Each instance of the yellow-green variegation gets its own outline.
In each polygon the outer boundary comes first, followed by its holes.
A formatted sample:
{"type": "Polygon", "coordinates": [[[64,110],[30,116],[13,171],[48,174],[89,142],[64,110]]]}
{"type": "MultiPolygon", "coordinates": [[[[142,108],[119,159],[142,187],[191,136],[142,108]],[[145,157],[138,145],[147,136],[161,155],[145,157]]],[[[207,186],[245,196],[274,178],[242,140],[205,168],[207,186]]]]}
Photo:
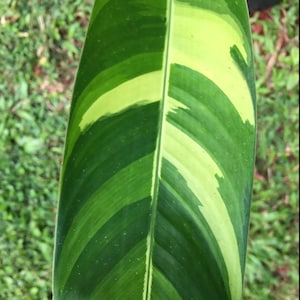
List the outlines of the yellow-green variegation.
{"type": "Polygon", "coordinates": [[[255,95],[250,33],[246,3],[241,0],[96,0],[91,18],[76,80],[70,114],[61,179],[54,263],[54,299],[131,299],[171,299],[240,300],[242,292],[254,158],[255,134],[255,95]]]}

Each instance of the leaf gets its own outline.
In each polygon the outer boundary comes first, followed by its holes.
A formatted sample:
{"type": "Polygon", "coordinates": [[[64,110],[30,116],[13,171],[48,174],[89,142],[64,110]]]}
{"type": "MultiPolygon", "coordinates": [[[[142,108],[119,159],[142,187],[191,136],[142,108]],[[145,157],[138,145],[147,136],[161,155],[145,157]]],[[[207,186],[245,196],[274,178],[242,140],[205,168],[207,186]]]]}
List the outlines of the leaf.
{"type": "Polygon", "coordinates": [[[60,195],[57,221],[54,266],[54,297],[60,299],[241,299],[254,160],[255,134],[255,94],[251,42],[246,3],[228,0],[220,1],[187,0],[175,1],[137,0],[130,1],[98,0],[94,6],[76,80],[70,114],[61,179],[60,195]]]}

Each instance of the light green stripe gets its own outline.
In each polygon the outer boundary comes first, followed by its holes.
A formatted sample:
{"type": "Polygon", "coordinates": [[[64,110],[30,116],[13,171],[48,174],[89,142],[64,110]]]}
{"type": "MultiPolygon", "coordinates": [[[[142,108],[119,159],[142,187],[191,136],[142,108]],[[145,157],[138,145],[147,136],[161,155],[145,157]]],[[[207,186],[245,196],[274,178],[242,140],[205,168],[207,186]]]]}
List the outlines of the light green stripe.
{"type": "MultiPolygon", "coordinates": [[[[102,96],[115,89],[120,85],[144,74],[148,74],[154,73],[158,70],[157,61],[161,54],[157,52],[145,53],[132,56],[98,73],[91,81],[87,83],[85,88],[78,94],[74,95],[71,109],[70,120],[68,127],[67,146],[64,159],[66,163],[81,132],[79,125],[83,116],[92,104],[102,96]],[[142,71],[140,68],[134,69],[134,66],[143,66],[142,71]],[[145,64],[141,63],[145,61],[145,64]]],[[[109,105],[116,99],[112,99],[109,105]]],[[[64,163],[63,168],[66,167],[64,163]]]]}
{"type": "Polygon", "coordinates": [[[96,99],[83,115],[79,125],[81,132],[88,126],[103,116],[117,113],[132,105],[142,105],[154,102],[159,100],[161,96],[162,75],[162,71],[157,71],[139,76],[123,83],[96,99]]]}
{"type": "Polygon", "coordinates": [[[228,15],[220,15],[215,12],[206,10],[189,5],[189,4],[176,2],[174,9],[174,31],[172,39],[172,44],[173,48],[172,55],[172,62],[186,66],[197,71],[212,80],[228,97],[239,113],[243,121],[249,121],[251,125],[255,123],[255,118],[251,94],[246,80],[238,67],[232,58],[230,52],[230,47],[236,45],[240,51],[246,63],[251,59],[247,55],[243,37],[243,32],[233,18],[228,15]]]}
{"type": "Polygon", "coordinates": [[[241,296],[242,278],[238,246],[237,241],[232,223],[224,202],[219,193],[219,185],[216,177],[222,178],[223,174],[209,154],[193,140],[170,123],[166,123],[166,132],[168,133],[165,138],[164,149],[164,157],[175,166],[180,173],[185,179],[189,188],[196,195],[199,200],[199,209],[210,227],[215,236],[217,242],[222,253],[228,273],[230,290],[233,299],[237,299],[241,296]]]}
{"type": "Polygon", "coordinates": [[[90,240],[101,227],[123,207],[147,197],[150,195],[150,183],[150,172],[149,167],[152,163],[153,158],[153,154],[149,154],[126,167],[117,173],[101,186],[85,204],[78,213],[74,219],[66,237],[64,243],[60,256],[60,262],[57,269],[57,274],[60,274],[60,285],[63,289],[67,281],[69,275],[76,261],[90,240]],[[149,171],[145,173],[145,169],[149,171]],[[125,188],[126,192],[122,191],[125,188]],[[102,206],[106,209],[101,209],[102,206]],[[98,214],[101,210],[101,215],[98,214]]]}
{"type": "Polygon", "coordinates": [[[168,100],[166,104],[167,109],[168,113],[177,113],[175,112],[179,109],[189,109],[189,107],[182,103],[183,102],[178,101],[175,99],[171,97],[168,97],[168,100]]]}

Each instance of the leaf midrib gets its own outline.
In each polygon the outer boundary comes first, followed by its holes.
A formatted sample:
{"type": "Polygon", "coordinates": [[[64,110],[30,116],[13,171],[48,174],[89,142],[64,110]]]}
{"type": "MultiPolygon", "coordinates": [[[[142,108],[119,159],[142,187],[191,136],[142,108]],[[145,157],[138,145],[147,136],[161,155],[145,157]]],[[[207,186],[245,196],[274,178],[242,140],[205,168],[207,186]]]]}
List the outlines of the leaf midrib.
{"type": "Polygon", "coordinates": [[[145,290],[143,297],[144,300],[151,300],[152,274],[152,264],[153,250],[155,241],[154,239],[156,218],[157,212],[158,197],[159,191],[159,185],[161,170],[162,155],[161,151],[162,147],[162,140],[165,117],[166,104],[168,93],[168,81],[170,69],[169,66],[170,51],[172,22],[172,14],[173,0],[167,0],[166,19],[166,35],[164,52],[163,61],[163,78],[162,97],[160,105],[160,112],[158,124],[158,133],[155,157],[154,160],[153,181],[152,185],[153,187],[151,192],[153,196],[152,203],[151,215],[149,233],[149,251],[147,248],[148,255],[146,258],[145,290]]]}

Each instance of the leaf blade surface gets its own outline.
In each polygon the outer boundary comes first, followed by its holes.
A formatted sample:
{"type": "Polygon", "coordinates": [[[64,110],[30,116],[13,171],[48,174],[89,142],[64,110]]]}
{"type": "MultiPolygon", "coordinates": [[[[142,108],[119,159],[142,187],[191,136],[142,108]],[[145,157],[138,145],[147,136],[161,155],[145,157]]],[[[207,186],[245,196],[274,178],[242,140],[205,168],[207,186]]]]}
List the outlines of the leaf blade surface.
{"type": "Polygon", "coordinates": [[[241,299],[253,169],[255,134],[255,97],[251,43],[245,3],[236,7],[233,1],[219,1],[211,5],[206,1],[137,1],[123,2],[112,1],[96,1],[91,19],[74,90],[65,151],[57,225],[54,274],[54,294],[57,299],[96,299],[107,297],[114,299],[156,299],[160,297],[171,297],[175,299],[241,299]]]}

